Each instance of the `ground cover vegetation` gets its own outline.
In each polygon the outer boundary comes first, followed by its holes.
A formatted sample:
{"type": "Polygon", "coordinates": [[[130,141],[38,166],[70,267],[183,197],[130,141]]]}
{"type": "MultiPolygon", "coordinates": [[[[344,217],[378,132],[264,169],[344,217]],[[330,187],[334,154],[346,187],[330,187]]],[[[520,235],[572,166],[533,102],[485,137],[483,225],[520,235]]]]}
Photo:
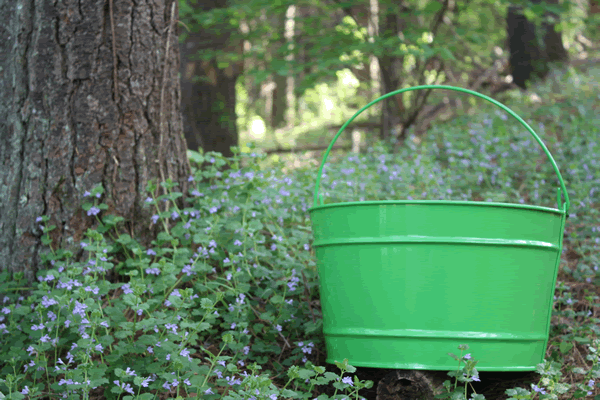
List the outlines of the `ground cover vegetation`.
{"type": "MultiPolygon", "coordinates": [[[[168,181],[149,185],[146,206],[156,211],[148,223],[163,227],[150,247],[144,248],[124,230],[122,220],[107,213],[101,186],[88,189],[83,210],[98,223],[79,243],[86,255],[84,261],[73,261],[73,253],[54,248],[45,255],[46,269],[37,273],[37,287],[24,287],[23,274],[0,273],[0,391],[5,399],[46,398],[93,399],[155,399],[201,397],[207,399],[359,399],[373,383],[361,380],[360,371],[341,359],[334,367],[325,364],[317,274],[307,209],[311,206],[317,159],[295,157],[295,164],[270,160],[255,149],[226,158],[217,153],[189,153],[194,168],[189,180],[195,185],[187,194],[168,181]],[[154,197],[156,184],[166,188],[167,194],[154,197]],[[105,278],[107,270],[113,270],[118,278],[113,282],[105,278]]],[[[566,233],[546,361],[538,366],[539,381],[531,385],[519,385],[505,394],[512,399],[550,399],[599,398],[600,246],[600,147],[596,116],[600,107],[600,91],[596,80],[571,70],[559,73],[549,84],[536,88],[541,102],[518,92],[507,93],[504,102],[531,124],[548,146],[563,173],[572,202],[566,233]]],[[[432,127],[425,137],[411,136],[394,154],[389,144],[375,142],[363,153],[335,153],[327,163],[322,182],[326,202],[386,199],[446,199],[509,202],[555,207],[557,181],[550,164],[527,132],[492,105],[477,103],[476,111],[432,127]]],[[[471,387],[480,377],[476,369],[477,356],[461,345],[458,370],[450,374],[447,397],[454,399],[484,399],[485,393],[474,394],[471,387]]],[[[46,215],[37,218],[48,244],[53,227],[46,224],[46,215]]]]}

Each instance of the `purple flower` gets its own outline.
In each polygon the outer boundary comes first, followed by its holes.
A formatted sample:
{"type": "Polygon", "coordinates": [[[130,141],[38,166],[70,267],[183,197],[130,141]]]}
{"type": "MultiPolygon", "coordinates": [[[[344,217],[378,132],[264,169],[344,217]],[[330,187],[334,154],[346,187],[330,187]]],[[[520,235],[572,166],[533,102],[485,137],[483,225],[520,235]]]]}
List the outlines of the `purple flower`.
{"type": "Polygon", "coordinates": [[[546,394],[545,390],[542,388],[540,388],[536,385],[532,385],[532,387],[534,391],[542,394],[546,394]]]}
{"type": "Polygon", "coordinates": [[[155,224],[156,224],[159,218],[159,216],[155,214],[155,215],[152,216],[151,219],[154,225],[155,224]]]}
{"type": "Polygon", "coordinates": [[[131,376],[137,376],[137,374],[135,374],[135,371],[130,369],[130,367],[127,367],[127,371],[126,369],[125,373],[131,376]]]}
{"type": "Polygon", "coordinates": [[[88,191],[85,191],[83,195],[85,197],[87,197],[91,195],[92,194],[88,191]]]}
{"type": "Polygon", "coordinates": [[[281,325],[276,325],[275,328],[279,333],[280,331],[281,333],[282,329],[281,325]]]}
{"type": "Polygon", "coordinates": [[[21,391],[21,394],[29,394],[29,391],[28,386],[24,386],[26,387],[21,391]]]}
{"type": "Polygon", "coordinates": [[[174,210],[171,214],[171,218],[174,220],[178,218],[179,218],[179,214],[175,211],[174,210]]]}
{"type": "Polygon", "coordinates": [[[125,294],[129,294],[133,293],[133,292],[130,287],[130,284],[125,284],[121,286],[121,288],[124,292],[125,294]]]}
{"type": "Polygon", "coordinates": [[[463,357],[465,360],[469,360],[473,358],[472,357],[470,353],[469,353],[464,356],[463,357]]]}
{"type": "Polygon", "coordinates": [[[351,386],[353,386],[353,382],[351,377],[347,376],[342,379],[342,382],[351,386]]]}
{"type": "Polygon", "coordinates": [[[270,395],[269,396],[270,400],[275,400],[277,399],[277,395],[276,394],[272,394],[270,395]]]}
{"type": "Polygon", "coordinates": [[[209,394],[214,394],[214,393],[211,388],[209,388],[203,392],[208,395],[209,394]]]}
{"type": "Polygon", "coordinates": [[[156,252],[152,249],[148,249],[146,253],[148,254],[146,255],[155,256],[156,256],[156,252]]]}
{"type": "Polygon", "coordinates": [[[94,206],[90,208],[87,213],[88,216],[94,215],[94,216],[98,214],[100,211],[100,209],[98,207],[94,206]]]}
{"type": "Polygon", "coordinates": [[[147,378],[140,384],[144,387],[148,387],[149,383],[150,381],[151,383],[150,377],[147,378]]]}
{"type": "Polygon", "coordinates": [[[85,304],[83,303],[79,303],[76,299],[75,302],[75,306],[73,312],[74,315],[80,315],[83,319],[85,316],[85,312],[83,311],[89,307],[85,304]]]}

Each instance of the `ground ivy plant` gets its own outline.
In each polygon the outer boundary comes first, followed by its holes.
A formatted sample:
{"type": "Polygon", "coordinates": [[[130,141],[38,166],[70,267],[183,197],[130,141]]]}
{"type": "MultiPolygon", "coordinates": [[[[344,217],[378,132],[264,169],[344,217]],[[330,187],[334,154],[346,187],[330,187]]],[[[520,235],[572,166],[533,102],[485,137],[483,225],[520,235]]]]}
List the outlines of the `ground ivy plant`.
{"type": "MultiPolygon", "coordinates": [[[[22,273],[0,272],[0,391],[5,398],[135,399],[184,398],[274,400],[280,398],[357,399],[372,383],[364,382],[348,362],[340,359],[334,368],[325,368],[318,281],[308,215],[316,171],[314,159],[299,167],[267,159],[264,155],[237,152],[231,159],[219,154],[188,152],[194,166],[189,193],[181,193],[172,181],[149,184],[144,205],[153,212],[147,223],[161,227],[155,239],[146,247],[125,231],[122,218],[108,214],[103,187],[85,188],[83,209],[96,223],[78,244],[85,255],[79,260],[68,250],[53,247],[44,257],[45,269],[38,271],[36,287],[27,287],[22,273]],[[106,279],[110,270],[116,279],[106,279]]],[[[433,127],[424,140],[413,136],[395,153],[385,144],[375,143],[361,154],[336,154],[326,163],[321,187],[326,202],[389,199],[441,199],[512,202],[556,207],[555,173],[527,132],[510,124],[505,114],[481,107],[479,114],[433,127]]],[[[600,145],[589,137],[594,122],[565,99],[564,116],[553,118],[564,109],[535,111],[543,122],[532,124],[549,147],[564,175],[572,203],[566,230],[562,271],[578,285],[558,286],[548,357],[539,367],[540,381],[532,387],[512,389],[506,393],[514,399],[568,399],[598,396],[599,303],[596,289],[600,282],[598,256],[600,249],[600,145]],[[576,352],[583,355],[577,367],[570,368],[567,361],[576,352]],[[570,135],[559,137],[558,131],[568,128],[570,135]]],[[[468,385],[478,378],[473,360],[461,353],[455,379],[468,385]]],[[[44,229],[43,244],[50,247],[53,227],[47,215],[33,222],[44,229]]],[[[466,398],[465,388],[455,383],[447,386],[449,396],[466,398]]],[[[527,101],[517,99],[515,107],[531,108],[527,101]]]]}

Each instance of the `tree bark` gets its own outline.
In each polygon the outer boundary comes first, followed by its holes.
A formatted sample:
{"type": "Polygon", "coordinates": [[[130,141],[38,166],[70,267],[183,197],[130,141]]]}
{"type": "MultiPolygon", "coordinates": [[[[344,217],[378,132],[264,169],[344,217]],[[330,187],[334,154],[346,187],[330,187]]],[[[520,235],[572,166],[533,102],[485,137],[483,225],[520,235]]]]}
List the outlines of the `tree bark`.
{"type": "MultiPolygon", "coordinates": [[[[509,51],[509,63],[514,83],[522,89],[526,89],[527,82],[532,78],[543,78],[549,73],[549,62],[562,62],[568,60],[568,55],[562,42],[561,34],[555,30],[555,26],[558,20],[558,16],[551,13],[546,13],[544,21],[540,27],[536,27],[534,23],[526,19],[519,6],[510,6],[507,15],[507,27],[509,51]],[[542,33],[538,32],[541,28],[542,33]]],[[[558,4],[558,0],[544,0],[549,4],[558,4]]],[[[537,0],[533,3],[538,3],[542,0],[537,0]]]]}
{"type": "MultiPolygon", "coordinates": [[[[286,95],[287,85],[286,76],[276,73],[272,75],[272,80],[274,84],[270,93],[271,101],[267,101],[269,108],[266,112],[268,116],[267,122],[271,128],[278,128],[285,125],[285,118],[288,105],[286,95]]],[[[277,59],[283,59],[279,53],[286,44],[285,32],[286,20],[285,14],[281,13],[275,13],[269,17],[273,30],[277,32],[278,39],[270,47],[271,57],[277,59]]]]}
{"type": "MultiPolygon", "coordinates": [[[[388,140],[393,136],[393,132],[399,133],[401,126],[401,117],[405,110],[402,102],[402,98],[398,96],[393,96],[382,101],[381,126],[380,139],[384,140],[388,140]]],[[[379,62],[381,82],[381,93],[386,94],[399,88],[404,71],[403,65],[404,57],[385,54],[379,57],[379,62]]],[[[383,38],[397,37],[405,28],[405,22],[399,14],[406,11],[403,1],[399,1],[395,8],[391,10],[384,9],[380,18],[379,33],[383,38]]]]}
{"type": "MultiPolygon", "coordinates": [[[[190,149],[196,150],[200,147],[205,151],[214,151],[219,152],[228,157],[232,156],[231,146],[238,146],[238,140],[237,119],[235,110],[236,102],[236,93],[235,89],[236,81],[243,71],[243,60],[233,61],[228,61],[226,66],[221,65],[214,57],[209,60],[198,60],[197,55],[205,50],[243,53],[243,41],[231,42],[231,36],[233,31],[229,21],[224,21],[221,27],[209,29],[192,27],[196,31],[190,34],[181,48],[183,62],[181,72],[182,98],[182,109],[184,121],[185,138],[190,149]]],[[[227,2],[220,0],[202,1],[199,6],[200,11],[209,11],[213,9],[227,8],[227,2]]]]}
{"type": "Polygon", "coordinates": [[[509,46],[509,61],[513,82],[522,89],[526,89],[526,83],[531,77],[534,71],[533,60],[539,60],[541,56],[541,52],[536,40],[535,25],[526,18],[522,13],[520,8],[516,6],[510,6],[508,10],[507,19],[508,38],[509,46]]]}
{"type": "MultiPolygon", "coordinates": [[[[563,62],[568,61],[568,54],[562,41],[561,33],[556,31],[555,27],[559,20],[559,15],[550,12],[546,13],[544,21],[542,25],[544,33],[543,39],[547,60],[550,62],[563,62]]],[[[559,0],[545,0],[547,4],[559,5],[559,0]]]]}
{"type": "Polygon", "coordinates": [[[110,207],[106,212],[126,218],[126,230],[146,244],[151,240],[150,210],[142,208],[149,180],[172,179],[185,192],[189,172],[179,106],[180,92],[177,76],[179,55],[177,43],[177,7],[172,0],[157,0],[148,3],[123,0],[54,1],[50,0],[0,0],[0,17],[4,22],[0,30],[0,126],[0,257],[1,270],[22,271],[31,283],[41,266],[41,254],[46,251],[40,240],[43,232],[36,221],[37,216],[46,215],[51,219],[44,225],[56,225],[57,229],[51,232],[52,248],[60,247],[73,251],[77,260],[82,254],[79,244],[87,229],[94,226],[95,218],[87,215],[81,208],[84,192],[101,183],[105,190],[101,201],[110,207]]]}

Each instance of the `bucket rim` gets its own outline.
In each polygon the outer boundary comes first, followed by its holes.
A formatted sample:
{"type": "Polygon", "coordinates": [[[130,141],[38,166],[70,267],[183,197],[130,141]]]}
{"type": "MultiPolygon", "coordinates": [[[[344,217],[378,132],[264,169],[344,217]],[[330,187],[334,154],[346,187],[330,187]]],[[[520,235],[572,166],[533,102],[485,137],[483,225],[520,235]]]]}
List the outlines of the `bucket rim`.
{"type": "Polygon", "coordinates": [[[417,205],[429,204],[438,205],[476,206],[494,207],[523,209],[537,211],[547,212],[559,215],[564,215],[567,211],[548,207],[524,204],[504,203],[495,202],[473,201],[439,200],[376,200],[372,201],[357,201],[336,203],[332,203],[314,206],[308,209],[309,213],[322,209],[349,206],[383,205],[397,204],[410,205],[412,204],[417,205]]]}

